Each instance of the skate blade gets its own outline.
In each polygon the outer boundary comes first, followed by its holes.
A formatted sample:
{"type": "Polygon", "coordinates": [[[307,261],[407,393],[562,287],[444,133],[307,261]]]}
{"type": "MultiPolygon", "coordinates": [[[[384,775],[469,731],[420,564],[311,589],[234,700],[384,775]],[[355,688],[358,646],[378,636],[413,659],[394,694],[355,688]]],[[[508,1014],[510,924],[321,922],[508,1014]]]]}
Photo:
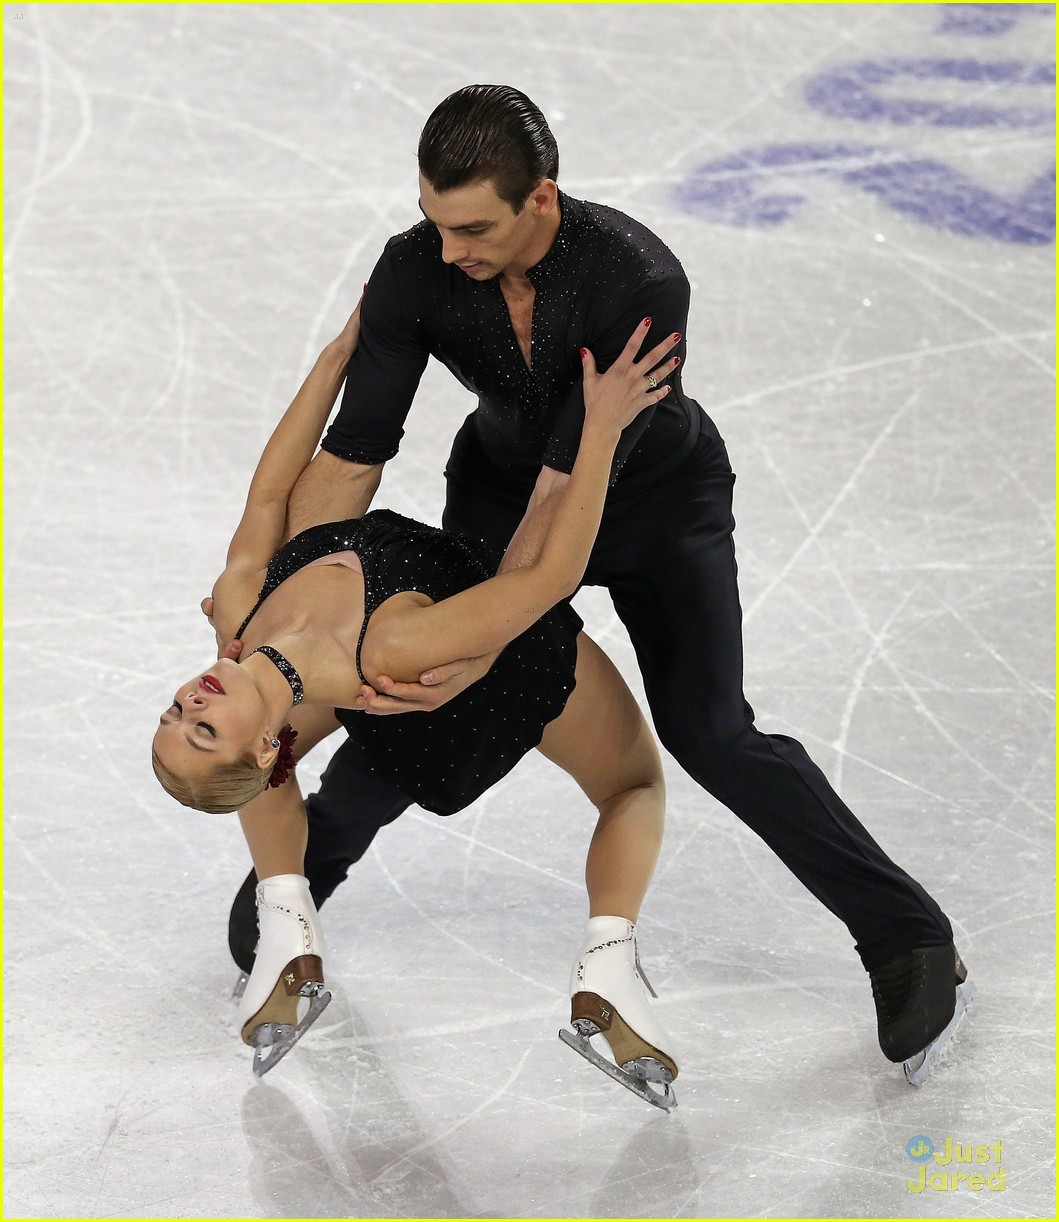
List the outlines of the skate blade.
{"type": "Polygon", "coordinates": [[[244,971],[241,971],[233,987],[231,996],[233,1000],[238,1000],[242,998],[249,980],[249,974],[244,971]]]}
{"type": "Polygon", "coordinates": [[[956,987],[956,1003],[953,1016],[946,1028],[921,1052],[904,1062],[903,1067],[906,1079],[911,1086],[918,1087],[923,1085],[954,1035],[966,1012],[968,1004],[974,996],[976,989],[974,983],[969,981],[956,987]]]}
{"type": "Polygon", "coordinates": [[[332,995],[318,983],[306,985],[307,992],[302,993],[309,998],[309,1008],[302,1020],[296,1026],[284,1023],[264,1022],[252,1031],[249,1042],[254,1048],[253,1074],[257,1077],[264,1076],[288,1053],[317,1019],[329,1003],[332,995]]]}
{"type": "Polygon", "coordinates": [[[598,1053],[591,1045],[588,1039],[564,1028],[558,1032],[560,1040],[622,1085],[652,1105],[668,1113],[678,1105],[669,1081],[664,1077],[668,1072],[656,1062],[651,1061],[649,1070],[641,1066],[639,1062],[630,1062],[641,1068],[638,1074],[617,1066],[598,1053]],[[652,1089],[648,1084],[648,1073],[663,1086],[662,1092],[652,1089]]]}

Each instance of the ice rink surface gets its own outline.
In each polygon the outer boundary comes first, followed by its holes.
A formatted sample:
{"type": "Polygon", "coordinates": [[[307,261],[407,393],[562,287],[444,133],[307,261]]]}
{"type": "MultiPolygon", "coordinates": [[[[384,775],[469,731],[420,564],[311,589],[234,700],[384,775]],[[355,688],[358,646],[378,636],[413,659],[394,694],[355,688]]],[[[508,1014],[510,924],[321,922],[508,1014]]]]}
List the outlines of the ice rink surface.
{"type": "MultiPolygon", "coordinates": [[[[1052,404],[1052,6],[907,5],[4,5],[6,184],[6,1217],[1053,1217],[1052,404]],[[652,1111],[559,1044],[567,975],[586,913],[580,877],[592,812],[565,777],[533,757],[469,811],[445,821],[413,809],[386,831],[324,912],[334,1002],[300,1047],[259,1084],[234,1027],[225,915],[248,863],[235,820],[181,811],[151,778],[147,740],[175,684],[208,659],[209,636],[196,608],[219,569],[260,446],[320,346],[341,325],[386,238],[417,221],[414,148],[425,115],[460,84],[500,80],[524,88],[553,120],[567,192],[625,209],[662,234],[694,284],[685,386],[717,420],[734,460],[749,694],[762,727],[800,738],[875,835],[946,907],[980,994],[936,1076],[917,1093],[878,1052],[870,990],[847,933],[746,829],[670,764],[668,842],[641,923],[642,953],[683,1056],[675,1114],[652,1111]],[[991,1147],[987,1186],[909,1189],[920,1168],[905,1149],[919,1137],[991,1147]]],[[[447,442],[473,403],[443,369],[431,368],[377,502],[436,522],[447,442]]],[[[633,655],[602,591],[583,590],[576,605],[634,685],[633,655]]]]}

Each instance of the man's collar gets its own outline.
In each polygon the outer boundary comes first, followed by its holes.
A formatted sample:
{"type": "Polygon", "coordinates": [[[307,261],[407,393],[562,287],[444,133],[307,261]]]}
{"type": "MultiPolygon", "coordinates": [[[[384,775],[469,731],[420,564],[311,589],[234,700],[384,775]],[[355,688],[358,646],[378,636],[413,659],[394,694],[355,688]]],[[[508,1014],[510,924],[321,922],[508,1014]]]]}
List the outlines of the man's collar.
{"type": "Polygon", "coordinates": [[[553,243],[541,260],[527,270],[526,275],[536,289],[547,289],[564,280],[569,262],[574,252],[577,230],[584,211],[583,203],[559,191],[560,225],[553,243]]]}

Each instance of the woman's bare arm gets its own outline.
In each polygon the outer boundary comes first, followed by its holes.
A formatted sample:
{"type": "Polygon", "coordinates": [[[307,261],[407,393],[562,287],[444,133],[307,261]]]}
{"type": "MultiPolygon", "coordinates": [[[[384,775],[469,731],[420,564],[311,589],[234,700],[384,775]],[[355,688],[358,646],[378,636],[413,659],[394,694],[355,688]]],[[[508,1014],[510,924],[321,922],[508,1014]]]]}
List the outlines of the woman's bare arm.
{"type": "Polygon", "coordinates": [[[362,657],[369,683],[378,672],[412,680],[439,658],[470,657],[498,652],[559,601],[573,594],[583,574],[598,526],[612,459],[620,430],[593,430],[586,425],[577,462],[533,563],[500,574],[434,605],[426,595],[411,592],[396,597],[374,615],[365,639],[362,657]]]}
{"type": "Polygon", "coordinates": [[[585,419],[578,456],[569,478],[557,491],[549,521],[528,562],[434,605],[414,592],[394,599],[374,617],[365,642],[365,666],[394,676],[413,678],[439,658],[472,657],[497,651],[530,626],[555,603],[575,592],[587,565],[604,506],[613,456],[621,431],[643,410],[663,398],[670,388],[644,385],[648,372],[659,382],[676,367],[677,358],[658,364],[680,337],[670,337],[638,362],[635,358],[649,328],[641,323],[608,373],[598,376],[591,354],[583,350],[585,385],[585,419]]]}
{"type": "MultiPolygon", "coordinates": [[[[250,486],[243,514],[229,545],[225,569],[215,583],[210,597],[201,605],[216,633],[222,656],[238,658],[240,645],[233,638],[247,609],[252,606],[263,581],[265,568],[288,534],[288,517],[291,497],[301,475],[310,464],[340,388],[359,335],[359,302],[339,336],[325,347],[264,448],[250,486]]],[[[378,485],[379,467],[372,490],[378,485]]]]}
{"type": "Polygon", "coordinates": [[[312,460],[344,379],[347,366],[359,334],[359,302],[341,334],[325,347],[267,443],[252,479],[243,514],[229,547],[226,568],[256,571],[264,568],[284,539],[290,496],[299,479],[312,460]]]}

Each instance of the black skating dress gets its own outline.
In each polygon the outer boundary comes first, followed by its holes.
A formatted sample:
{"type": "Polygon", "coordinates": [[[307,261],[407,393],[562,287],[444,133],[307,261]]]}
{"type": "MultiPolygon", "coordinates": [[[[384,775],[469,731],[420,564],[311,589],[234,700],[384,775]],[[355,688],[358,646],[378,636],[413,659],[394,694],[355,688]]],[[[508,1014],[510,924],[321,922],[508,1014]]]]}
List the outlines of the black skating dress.
{"type": "MultiPolygon", "coordinates": [[[[389,778],[422,807],[444,816],[461,810],[503,777],[529,751],[540,743],[546,725],[561,713],[575,685],[576,635],[584,625],[566,601],[551,610],[505,648],[487,675],[437,710],[374,717],[355,710],[334,710],[347,732],[361,743],[373,770],[389,778]]],[[[402,591],[418,591],[436,603],[495,575],[501,555],[480,541],[425,525],[388,510],[376,510],[360,518],[314,526],[289,540],[271,560],[258,601],[239,630],[240,637],[263,601],[289,576],[320,558],[344,551],[356,551],[364,576],[365,612],[357,647],[356,666],[363,679],[360,654],[369,618],[384,601],[402,591]]]]}

